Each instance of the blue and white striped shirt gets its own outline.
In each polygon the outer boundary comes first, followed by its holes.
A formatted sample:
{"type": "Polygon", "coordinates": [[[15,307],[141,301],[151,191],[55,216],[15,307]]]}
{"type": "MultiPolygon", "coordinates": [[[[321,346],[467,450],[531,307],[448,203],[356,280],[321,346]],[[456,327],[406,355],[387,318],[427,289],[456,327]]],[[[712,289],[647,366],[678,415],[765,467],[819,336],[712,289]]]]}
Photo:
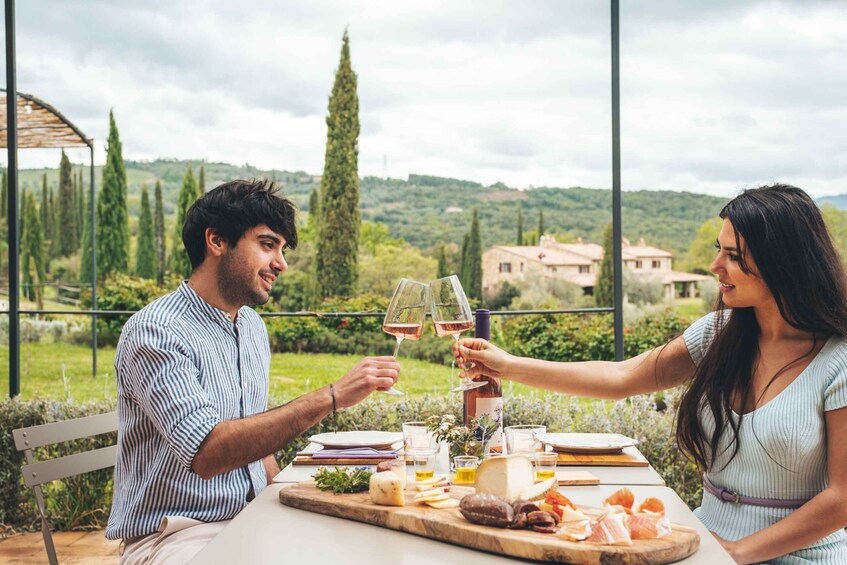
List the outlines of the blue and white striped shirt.
{"type": "Polygon", "coordinates": [[[184,516],[207,522],[231,519],[247,504],[250,493],[258,494],[266,484],[266,474],[261,460],[205,480],[191,470],[191,464],[200,444],[219,422],[251,416],[267,408],[270,353],[266,327],[257,313],[248,307],[240,308],[234,324],[227,313],[210,306],[184,282],[177,290],[153,302],[131,317],[123,329],[116,353],[115,364],[117,379],[119,425],[113,501],[106,532],[108,539],[129,539],[154,533],[164,516],[184,516]]]}

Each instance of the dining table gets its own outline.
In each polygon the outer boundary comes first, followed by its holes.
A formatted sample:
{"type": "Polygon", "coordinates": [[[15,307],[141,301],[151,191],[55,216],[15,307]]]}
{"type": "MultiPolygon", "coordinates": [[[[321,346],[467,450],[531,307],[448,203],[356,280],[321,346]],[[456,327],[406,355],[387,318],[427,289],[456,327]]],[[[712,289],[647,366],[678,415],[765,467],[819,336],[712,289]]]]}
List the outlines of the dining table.
{"type": "MultiPolygon", "coordinates": [[[[489,553],[404,532],[285,506],[278,501],[281,490],[311,479],[319,466],[289,464],[276,475],[271,483],[255,498],[190,562],[194,565],[319,563],[334,562],[358,565],[380,565],[461,563],[465,565],[490,565],[494,563],[516,563],[524,560],[503,555],[489,553]]],[[[559,490],[578,505],[592,506],[626,485],[640,500],[654,496],[665,502],[667,518],[673,523],[695,529],[700,537],[699,548],[694,554],[678,562],[685,565],[730,565],[734,562],[678,495],[667,486],[652,466],[642,467],[581,466],[564,468],[570,470],[588,471],[599,479],[600,484],[587,486],[560,486],[559,490]]],[[[447,449],[441,448],[435,473],[449,472],[447,449]]],[[[414,472],[410,465],[407,471],[410,483],[414,481],[414,472]]]]}

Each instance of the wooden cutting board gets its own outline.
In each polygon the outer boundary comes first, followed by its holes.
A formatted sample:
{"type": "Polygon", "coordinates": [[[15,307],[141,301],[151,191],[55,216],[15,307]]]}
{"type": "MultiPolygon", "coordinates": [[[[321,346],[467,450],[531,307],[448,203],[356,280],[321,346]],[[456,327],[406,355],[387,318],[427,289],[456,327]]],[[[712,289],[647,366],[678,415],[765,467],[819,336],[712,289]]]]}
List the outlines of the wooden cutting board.
{"type": "Polygon", "coordinates": [[[649,467],[649,462],[635,447],[630,448],[625,448],[621,453],[613,454],[586,454],[559,452],[557,466],[613,466],[636,467],[649,467]]]}
{"type": "Polygon", "coordinates": [[[558,485],[563,486],[581,486],[600,485],[600,479],[587,471],[557,471],[556,474],[558,485]]]}
{"type": "Polygon", "coordinates": [[[544,534],[527,530],[513,530],[489,527],[473,524],[465,520],[457,509],[437,509],[413,504],[413,492],[406,491],[406,507],[379,506],[371,503],[368,492],[338,495],[318,490],[312,480],[279,490],[279,502],[287,506],[407,532],[433,539],[497,554],[533,560],[590,565],[612,564],[627,565],[657,565],[674,562],[693,554],[699,548],[699,536],[694,529],[674,525],[672,534],[656,540],[635,540],[632,546],[609,546],[566,541],[553,534],[544,534]]]}

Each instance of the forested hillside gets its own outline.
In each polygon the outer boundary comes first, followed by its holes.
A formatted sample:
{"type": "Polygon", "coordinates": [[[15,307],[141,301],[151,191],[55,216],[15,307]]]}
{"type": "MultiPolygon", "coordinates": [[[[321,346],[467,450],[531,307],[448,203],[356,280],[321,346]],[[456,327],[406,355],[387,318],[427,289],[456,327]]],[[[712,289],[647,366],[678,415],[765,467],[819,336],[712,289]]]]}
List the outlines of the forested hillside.
{"type": "MultiPolygon", "coordinates": [[[[514,244],[516,240],[518,207],[522,208],[524,236],[535,236],[541,209],[546,233],[555,235],[562,241],[578,237],[599,242],[604,224],[611,222],[611,191],[607,189],[565,188],[544,187],[521,191],[501,184],[486,186],[471,181],[412,174],[408,180],[365,177],[360,183],[362,215],[363,220],[385,223],[391,234],[427,251],[441,241],[460,245],[469,228],[473,208],[479,208],[483,248],[497,244],[514,244]]],[[[717,215],[726,199],[691,193],[666,191],[624,191],[623,196],[623,232],[633,243],[642,236],[650,244],[667,249],[679,255],[686,251],[704,221],[717,215]]],[[[150,162],[126,161],[128,180],[128,205],[131,219],[138,216],[142,183],[151,189],[158,177],[162,182],[165,211],[171,223],[181,182],[189,161],[162,159],[150,162]]],[[[253,166],[191,161],[194,171],[204,166],[207,190],[229,179],[266,177],[283,184],[285,191],[304,212],[308,212],[308,198],[319,179],[303,171],[262,170],[253,166]]],[[[47,172],[49,184],[58,183],[58,169],[21,171],[21,188],[40,188],[42,175],[47,172]]],[[[97,167],[94,180],[99,185],[102,173],[97,167]]]]}

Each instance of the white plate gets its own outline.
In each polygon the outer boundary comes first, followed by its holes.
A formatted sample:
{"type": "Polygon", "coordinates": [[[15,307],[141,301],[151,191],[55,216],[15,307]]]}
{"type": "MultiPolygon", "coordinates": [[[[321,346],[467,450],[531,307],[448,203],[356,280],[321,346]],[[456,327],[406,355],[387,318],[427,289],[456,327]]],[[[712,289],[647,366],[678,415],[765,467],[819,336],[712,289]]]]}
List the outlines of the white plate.
{"type": "Polygon", "coordinates": [[[610,454],[621,452],[624,448],[637,445],[637,440],[619,434],[597,433],[546,433],[545,443],[552,447],[554,451],[573,453],[610,454]]]}
{"type": "Polygon", "coordinates": [[[378,449],[389,448],[395,443],[402,440],[402,433],[398,432],[368,431],[347,431],[339,432],[318,434],[310,437],[310,441],[331,449],[341,449],[365,447],[372,447],[378,449]]]}

